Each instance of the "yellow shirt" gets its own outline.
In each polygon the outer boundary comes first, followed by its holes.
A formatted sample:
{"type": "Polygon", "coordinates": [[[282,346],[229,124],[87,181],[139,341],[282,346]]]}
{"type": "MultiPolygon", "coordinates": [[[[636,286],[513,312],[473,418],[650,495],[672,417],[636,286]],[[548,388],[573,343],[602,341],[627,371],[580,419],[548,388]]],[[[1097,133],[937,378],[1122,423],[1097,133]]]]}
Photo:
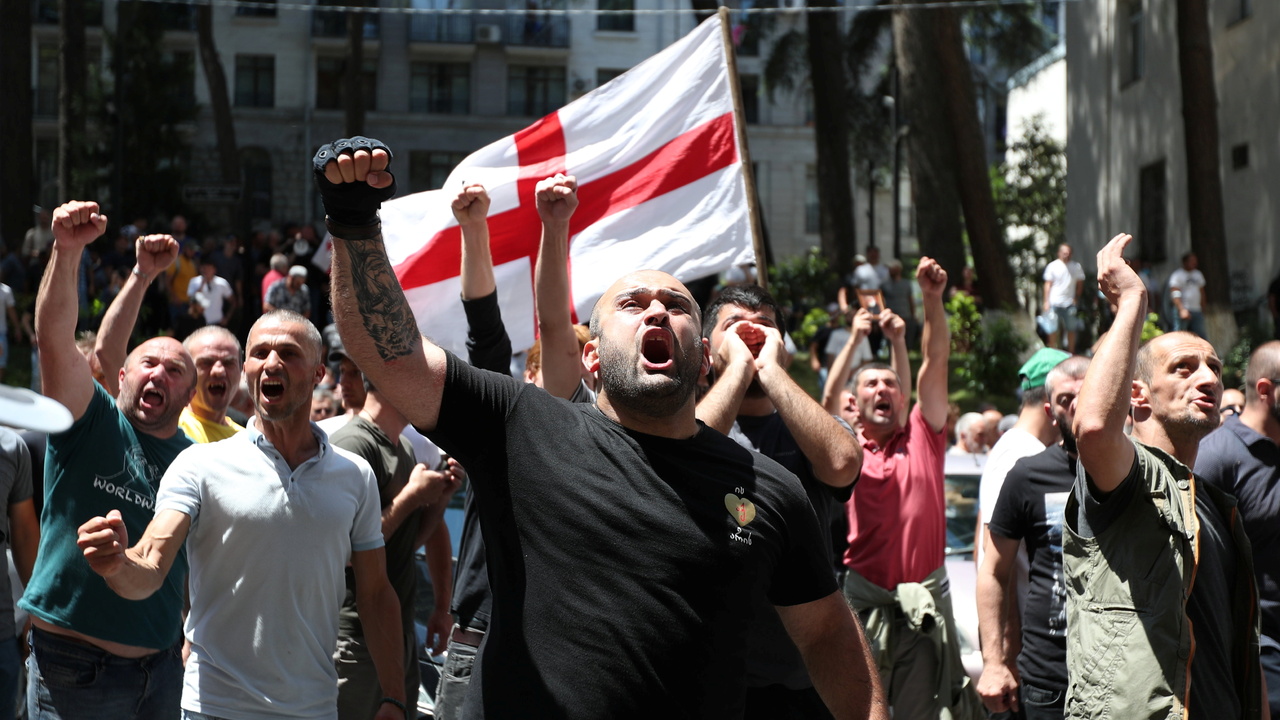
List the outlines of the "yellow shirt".
{"type": "Polygon", "coordinates": [[[189,300],[188,288],[191,280],[199,274],[198,268],[194,259],[179,254],[173,265],[166,271],[170,282],[170,302],[176,304],[186,304],[189,300]]]}
{"type": "Polygon", "coordinates": [[[215,442],[229,438],[244,429],[229,418],[225,418],[225,423],[216,423],[205,420],[195,415],[188,407],[183,409],[180,418],[179,426],[194,443],[208,443],[215,442]]]}

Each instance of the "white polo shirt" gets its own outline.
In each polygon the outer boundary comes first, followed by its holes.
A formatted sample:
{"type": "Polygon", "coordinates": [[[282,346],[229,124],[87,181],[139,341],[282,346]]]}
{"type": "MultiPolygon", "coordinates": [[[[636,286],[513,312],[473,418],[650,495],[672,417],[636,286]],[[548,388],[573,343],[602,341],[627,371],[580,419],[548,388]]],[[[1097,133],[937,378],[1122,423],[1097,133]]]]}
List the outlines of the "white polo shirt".
{"type": "Polygon", "coordinates": [[[338,632],[338,614],[345,592],[344,572],[352,552],[382,547],[379,495],[372,471],[365,461],[330,444],[325,434],[311,425],[321,445],[318,454],[293,471],[253,422],[242,432],[221,442],[193,446],[175,459],[161,481],[155,511],[178,510],[193,518],[187,546],[191,566],[189,584],[191,607],[184,630],[193,647],[185,672],[182,707],[189,711],[242,720],[288,717],[326,719],[337,718],[337,675],[332,659],[338,632]]]}

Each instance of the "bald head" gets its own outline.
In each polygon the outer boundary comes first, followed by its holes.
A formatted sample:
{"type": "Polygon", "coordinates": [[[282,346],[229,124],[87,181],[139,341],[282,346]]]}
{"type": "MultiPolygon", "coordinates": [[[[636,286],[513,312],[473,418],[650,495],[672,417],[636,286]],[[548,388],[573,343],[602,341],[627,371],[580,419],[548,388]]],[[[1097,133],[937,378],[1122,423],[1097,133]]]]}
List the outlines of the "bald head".
{"type": "Polygon", "coordinates": [[[589,325],[591,337],[600,337],[602,317],[613,305],[620,294],[628,293],[640,288],[661,289],[680,294],[688,299],[697,326],[701,328],[701,314],[700,309],[686,286],[673,276],[665,272],[653,270],[643,270],[625,275],[613,283],[602,295],[593,307],[589,325]]]}
{"type": "Polygon", "coordinates": [[[1260,400],[1257,389],[1257,381],[1267,379],[1280,384],[1280,341],[1270,341],[1256,348],[1250,357],[1245,376],[1245,390],[1246,404],[1254,404],[1260,400]]]}
{"type": "Polygon", "coordinates": [[[1150,385],[1156,369],[1171,347],[1187,341],[1200,343],[1208,347],[1212,352],[1212,347],[1209,343],[1193,333],[1182,331],[1177,331],[1164,334],[1154,338],[1141,347],[1137,354],[1135,368],[1135,379],[1150,385]]]}

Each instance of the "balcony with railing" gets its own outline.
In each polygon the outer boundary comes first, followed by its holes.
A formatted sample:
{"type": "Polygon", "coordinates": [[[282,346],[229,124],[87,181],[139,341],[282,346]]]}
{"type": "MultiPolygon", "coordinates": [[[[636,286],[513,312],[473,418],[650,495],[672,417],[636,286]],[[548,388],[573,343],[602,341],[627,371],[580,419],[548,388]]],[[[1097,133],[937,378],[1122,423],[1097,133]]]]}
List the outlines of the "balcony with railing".
{"type": "MultiPolygon", "coordinates": [[[[323,10],[323,6],[354,6],[360,4],[355,0],[321,0],[316,4],[317,9],[312,11],[312,36],[316,38],[346,38],[349,13],[345,11],[323,10]]],[[[368,40],[377,40],[380,35],[380,16],[375,12],[365,12],[363,16],[363,39],[368,40]]],[[[370,2],[369,6],[376,6],[376,3],[370,2]]]]}
{"type": "Polygon", "coordinates": [[[569,48],[569,21],[567,15],[544,12],[548,10],[565,10],[565,2],[561,0],[529,0],[525,3],[512,2],[508,6],[509,10],[516,11],[503,17],[503,40],[509,45],[556,48],[569,48]]]}
{"type": "MultiPolygon", "coordinates": [[[[33,0],[32,7],[32,19],[35,24],[58,24],[59,20],[58,0],[33,0]]],[[[86,27],[101,27],[103,20],[103,5],[102,0],[84,0],[84,21],[86,27]]]]}
{"type": "Polygon", "coordinates": [[[475,16],[468,13],[416,13],[409,16],[409,42],[414,43],[471,43],[474,39],[474,28],[477,23],[475,16]]]}

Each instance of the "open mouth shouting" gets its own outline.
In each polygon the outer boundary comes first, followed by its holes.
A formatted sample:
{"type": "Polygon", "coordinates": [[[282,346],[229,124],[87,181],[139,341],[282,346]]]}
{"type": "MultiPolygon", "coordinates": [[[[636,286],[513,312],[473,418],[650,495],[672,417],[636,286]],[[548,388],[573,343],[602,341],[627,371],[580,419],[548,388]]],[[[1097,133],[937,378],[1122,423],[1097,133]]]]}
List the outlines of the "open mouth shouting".
{"type": "Polygon", "coordinates": [[[641,365],[647,370],[657,372],[664,372],[674,366],[674,340],[670,331],[662,327],[650,326],[641,335],[641,365]]]}
{"type": "Polygon", "coordinates": [[[265,401],[269,403],[277,401],[283,397],[285,390],[283,382],[277,378],[264,377],[260,383],[260,394],[265,401]]]}
{"type": "Polygon", "coordinates": [[[226,398],[229,390],[227,382],[223,380],[212,379],[206,384],[205,389],[207,394],[211,400],[220,401],[226,398]]]}
{"type": "Polygon", "coordinates": [[[166,402],[166,397],[163,391],[151,384],[147,384],[143,389],[139,397],[138,403],[141,408],[145,410],[153,410],[163,408],[166,402]]]}

